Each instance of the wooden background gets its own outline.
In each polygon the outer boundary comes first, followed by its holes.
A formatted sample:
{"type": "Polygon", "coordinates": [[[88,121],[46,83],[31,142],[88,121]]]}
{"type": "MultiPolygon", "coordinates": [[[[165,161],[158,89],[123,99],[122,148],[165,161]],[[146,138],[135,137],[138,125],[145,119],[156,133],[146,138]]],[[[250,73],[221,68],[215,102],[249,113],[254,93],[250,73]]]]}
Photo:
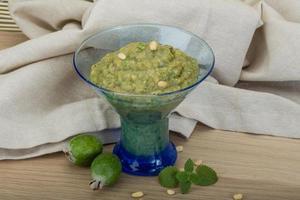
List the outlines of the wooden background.
{"type": "MultiPolygon", "coordinates": [[[[0,161],[0,200],[68,200],[100,199],[105,200],[118,200],[131,199],[130,194],[135,191],[142,190],[146,195],[141,199],[146,200],[182,199],[191,200],[230,200],[234,193],[244,193],[244,200],[300,200],[300,140],[275,137],[214,130],[199,124],[189,141],[174,134],[170,137],[178,145],[184,145],[184,151],[179,154],[177,166],[182,167],[186,158],[201,159],[207,164],[213,167],[219,173],[219,181],[215,186],[203,187],[197,186],[193,187],[189,194],[183,195],[178,193],[173,196],[168,196],[163,188],[159,186],[156,177],[139,177],[122,174],[120,181],[113,188],[106,188],[102,191],[91,191],[88,186],[90,175],[89,169],[72,166],[64,157],[63,153],[58,153],[37,158],[18,161],[0,161]]],[[[14,45],[27,39],[20,33],[10,33],[0,32],[0,49],[14,45]]],[[[111,151],[112,145],[104,147],[106,151],[111,151]]]]}

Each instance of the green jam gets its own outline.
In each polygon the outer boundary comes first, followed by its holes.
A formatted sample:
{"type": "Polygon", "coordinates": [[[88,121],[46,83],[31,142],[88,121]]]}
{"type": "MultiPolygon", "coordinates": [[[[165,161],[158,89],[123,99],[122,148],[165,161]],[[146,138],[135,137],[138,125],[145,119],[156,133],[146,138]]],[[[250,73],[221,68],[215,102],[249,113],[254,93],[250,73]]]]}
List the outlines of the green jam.
{"type": "Polygon", "coordinates": [[[182,89],[191,85],[197,81],[199,70],[197,60],[189,56],[180,50],[168,45],[163,45],[153,41],[148,43],[138,42],[129,43],[117,51],[106,54],[100,61],[92,66],[90,76],[92,82],[97,85],[115,92],[135,94],[157,94],[166,93],[182,89]]]}

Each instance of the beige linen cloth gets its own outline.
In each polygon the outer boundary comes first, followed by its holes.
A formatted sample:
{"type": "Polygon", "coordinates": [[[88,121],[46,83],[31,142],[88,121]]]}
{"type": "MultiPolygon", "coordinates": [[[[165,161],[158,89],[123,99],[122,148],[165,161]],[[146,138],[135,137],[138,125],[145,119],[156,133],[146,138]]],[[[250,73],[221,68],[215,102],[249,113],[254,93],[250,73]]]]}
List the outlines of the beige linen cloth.
{"type": "Polygon", "coordinates": [[[9,8],[15,21],[30,40],[16,46],[0,51],[0,159],[17,159],[31,157],[62,150],[63,141],[71,136],[83,132],[104,131],[105,135],[112,134],[110,129],[120,127],[118,116],[102,98],[98,98],[93,91],[80,80],[73,70],[71,58],[74,51],[85,38],[98,31],[118,25],[143,22],[167,24],[181,27],[194,33],[205,39],[213,48],[216,58],[216,64],[212,76],[202,84],[176,109],[176,114],[172,115],[170,124],[171,129],[189,137],[197,121],[217,129],[300,138],[300,0],[271,0],[245,3],[231,0],[171,0],[167,1],[157,0],[100,0],[95,3],[77,0],[10,0],[9,8]]]}

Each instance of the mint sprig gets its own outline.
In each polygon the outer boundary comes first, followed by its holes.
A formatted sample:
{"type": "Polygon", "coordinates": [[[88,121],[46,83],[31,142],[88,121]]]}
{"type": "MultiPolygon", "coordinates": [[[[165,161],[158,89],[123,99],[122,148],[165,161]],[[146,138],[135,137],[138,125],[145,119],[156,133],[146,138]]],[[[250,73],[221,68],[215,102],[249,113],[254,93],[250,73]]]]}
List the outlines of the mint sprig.
{"type": "Polygon", "coordinates": [[[190,189],[192,184],[203,186],[206,186],[214,184],[218,181],[218,177],[216,172],[211,168],[207,166],[202,164],[195,169],[195,165],[193,161],[189,158],[185,163],[184,167],[184,171],[178,171],[175,166],[165,168],[160,174],[159,177],[160,182],[162,186],[167,187],[176,187],[179,182],[179,184],[180,190],[182,194],[184,194],[188,193],[190,189]],[[176,174],[174,178],[174,176],[175,172],[176,174]]]}
{"type": "Polygon", "coordinates": [[[194,169],[194,162],[190,159],[188,159],[185,163],[184,167],[184,171],[181,171],[177,172],[176,177],[177,181],[178,179],[180,189],[182,194],[184,194],[188,193],[190,189],[192,184],[191,179],[191,174],[193,173],[194,169]]]}

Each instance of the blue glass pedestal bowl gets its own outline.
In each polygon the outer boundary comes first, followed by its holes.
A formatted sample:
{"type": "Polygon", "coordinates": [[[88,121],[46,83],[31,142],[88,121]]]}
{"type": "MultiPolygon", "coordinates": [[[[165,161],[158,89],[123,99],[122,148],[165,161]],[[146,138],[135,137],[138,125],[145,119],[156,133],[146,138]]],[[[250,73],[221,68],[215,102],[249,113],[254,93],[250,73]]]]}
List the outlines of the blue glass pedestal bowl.
{"type": "Polygon", "coordinates": [[[183,101],[187,94],[208,76],[211,72],[214,65],[214,55],[208,44],[203,40],[191,33],[175,27],[153,24],[134,24],[115,27],[100,32],[90,37],[84,41],[74,54],[73,61],[75,69],[81,78],[97,92],[100,96],[104,96],[120,116],[121,122],[121,136],[120,140],[115,146],[113,152],[120,158],[124,172],[135,175],[150,176],[156,175],[165,167],[174,164],[177,158],[177,154],[176,149],[173,143],[169,141],[169,136],[168,117],[170,113],[179,103],[183,101]],[[156,95],[141,95],[120,93],[109,90],[93,84],[90,80],[90,70],[91,66],[100,60],[107,53],[118,49],[131,42],[148,42],[154,40],[162,44],[167,44],[179,49],[198,60],[200,71],[196,82],[188,87],[173,92],[156,95]]]}

